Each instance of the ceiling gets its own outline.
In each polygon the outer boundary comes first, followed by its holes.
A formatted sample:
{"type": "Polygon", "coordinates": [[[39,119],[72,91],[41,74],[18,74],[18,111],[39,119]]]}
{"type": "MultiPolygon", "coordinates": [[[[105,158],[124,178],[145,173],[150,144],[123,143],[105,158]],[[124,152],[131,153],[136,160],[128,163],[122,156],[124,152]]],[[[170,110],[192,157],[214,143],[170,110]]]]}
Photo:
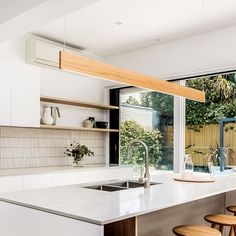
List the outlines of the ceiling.
{"type": "Polygon", "coordinates": [[[0,0],[0,24],[11,18],[16,16],[22,13],[27,10],[28,10],[45,1],[46,0],[22,0],[18,1],[6,0],[0,0]]]}
{"type": "Polygon", "coordinates": [[[236,0],[101,0],[93,4],[78,11],[66,16],[65,19],[61,18],[31,33],[59,41],[63,41],[65,39],[67,44],[85,48],[91,52],[103,56],[108,56],[144,47],[163,42],[218,29],[236,24],[236,0]],[[65,31],[64,28],[64,21],[65,23],[65,31]]]}

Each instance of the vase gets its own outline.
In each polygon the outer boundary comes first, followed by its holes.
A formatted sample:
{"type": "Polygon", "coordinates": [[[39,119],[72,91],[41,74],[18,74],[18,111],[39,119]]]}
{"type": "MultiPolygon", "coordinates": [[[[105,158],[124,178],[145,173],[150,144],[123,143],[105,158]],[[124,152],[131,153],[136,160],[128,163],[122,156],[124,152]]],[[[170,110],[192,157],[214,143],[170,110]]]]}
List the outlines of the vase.
{"type": "Polygon", "coordinates": [[[44,110],[44,114],[42,118],[42,123],[46,125],[52,125],[54,121],[54,120],[51,113],[51,107],[45,107],[44,110]]]}
{"type": "Polygon", "coordinates": [[[83,121],[83,126],[87,128],[93,128],[95,121],[96,120],[92,117],[89,117],[89,118],[83,121]]]}
{"type": "Polygon", "coordinates": [[[72,165],[74,167],[84,167],[84,165],[78,162],[78,163],[73,162],[72,165]]]}

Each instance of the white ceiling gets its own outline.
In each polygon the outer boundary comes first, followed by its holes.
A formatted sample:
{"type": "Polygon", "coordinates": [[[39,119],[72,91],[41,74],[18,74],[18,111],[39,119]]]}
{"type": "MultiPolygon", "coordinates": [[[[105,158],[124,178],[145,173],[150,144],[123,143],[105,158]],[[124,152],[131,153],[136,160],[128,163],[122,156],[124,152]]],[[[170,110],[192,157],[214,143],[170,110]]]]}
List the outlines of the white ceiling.
{"type": "Polygon", "coordinates": [[[18,1],[8,0],[0,0],[0,24],[11,18],[16,16],[27,10],[32,8],[41,3],[45,1],[46,0],[22,0],[18,1]]]}
{"type": "Polygon", "coordinates": [[[102,56],[107,56],[135,49],[152,45],[156,43],[155,39],[160,39],[159,43],[183,37],[190,36],[236,24],[236,0],[101,0],[97,2],[65,17],[65,26],[66,38],[64,35],[64,19],[59,19],[41,28],[34,31],[33,33],[63,42],[65,37],[67,43],[86,48],[87,50],[102,56]],[[120,26],[114,22],[123,22],[120,26]]]}

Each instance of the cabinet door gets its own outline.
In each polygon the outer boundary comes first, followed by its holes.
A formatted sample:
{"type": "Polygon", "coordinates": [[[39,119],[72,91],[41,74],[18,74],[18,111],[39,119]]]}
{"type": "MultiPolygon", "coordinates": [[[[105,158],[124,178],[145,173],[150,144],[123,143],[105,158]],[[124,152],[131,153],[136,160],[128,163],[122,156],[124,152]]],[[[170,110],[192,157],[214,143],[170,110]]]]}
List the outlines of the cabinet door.
{"type": "Polygon", "coordinates": [[[22,191],[22,177],[20,176],[8,176],[6,177],[1,177],[0,180],[0,193],[14,192],[18,191],[22,191]]]}
{"type": "MultiPolygon", "coordinates": [[[[98,225],[77,220],[62,216],[33,209],[26,207],[24,207],[14,204],[3,202],[0,201],[0,235],[3,236],[67,236],[103,236],[103,226],[98,225]]],[[[49,197],[48,199],[53,199],[49,197]]]]}
{"type": "Polygon", "coordinates": [[[36,127],[40,127],[40,69],[34,66],[23,63],[18,63],[13,63],[12,76],[12,87],[11,94],[12,98],[11,109],[11,126],[36,127]]]}
{"type": "Polygon", "coordinates": [[[8,126],[10,125],[11,117],[11,95],[10,91],[11,85],[11,72],[10,63],[8,60],[0,59],[0,125],[4,125],[8,126]]]}

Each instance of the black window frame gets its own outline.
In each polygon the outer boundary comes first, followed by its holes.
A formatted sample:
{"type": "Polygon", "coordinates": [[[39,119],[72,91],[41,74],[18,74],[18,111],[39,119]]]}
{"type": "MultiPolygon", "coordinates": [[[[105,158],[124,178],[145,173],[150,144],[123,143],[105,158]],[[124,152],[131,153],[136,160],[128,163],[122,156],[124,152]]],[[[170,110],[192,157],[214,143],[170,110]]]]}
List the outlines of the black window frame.
{"type": "MultiPolygon", "coordinates": [[[[119,165],[120,153],[120,133],[112,133],[112,131],[109,135],[109,165],[112,166],[117,166],[119,165]]],[[[191,76],[184,77],[175,79],[170,79],[166,81],[170,82],[174,82],[184,80],[188,80],[200,77],[208,76],[212,76],[220,74],[225,74],[232,73],[236,72],[236,69],[231,69],[233,70],[215,72],[202,74],[198,74],[191,76]]],[[[110,105],[119,106],[120,108],[120,90],[126,88],[131,88],[135,86],[125,86],[118,88],[110,89],[109,94],[110,105]]],[[[113,129],[119,129],[120,127],[120,109],[116,109],[118,110],[110,110],[110,114],[109,118],[110,128],[113,129]]]]}
{"type": "MultiPolygon", "coordinates": [[[[120,143],[120,133],[116,132],[110,132],[109,135],[109,165],[113,166],[114,164],[115,166],[119,165],[120,147],[119,149],[120,143]]],[[[112,129],[119,129],[120,125],[120,109],[116,109],[114,110],[110,110],[109,121],[111,130],[112,129]]],[[[109,95],[110,105],[116,106],[120,107],[120,88],[116,89],[110,89],[109,95]]]]}

